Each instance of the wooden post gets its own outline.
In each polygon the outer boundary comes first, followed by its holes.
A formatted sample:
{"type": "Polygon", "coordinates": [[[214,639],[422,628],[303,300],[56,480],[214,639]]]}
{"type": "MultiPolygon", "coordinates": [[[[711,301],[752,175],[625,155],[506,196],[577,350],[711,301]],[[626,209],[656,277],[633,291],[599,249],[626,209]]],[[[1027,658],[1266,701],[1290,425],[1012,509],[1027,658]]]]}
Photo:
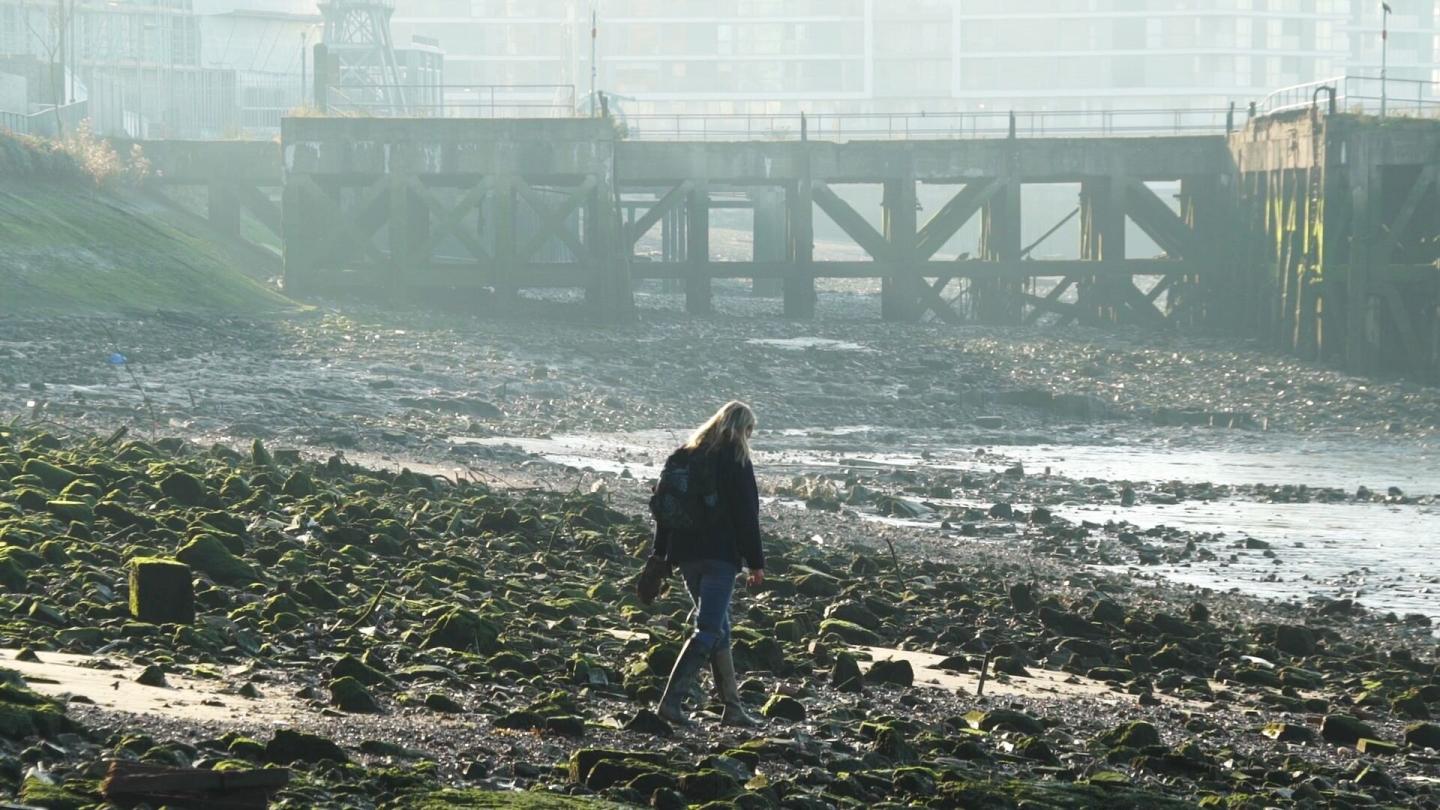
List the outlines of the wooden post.
{"type": "MultiPolygon", "coordinates": [[[[775,188],[767,187],[749,191],[749,196],[753,209],[753,261],[768,263],[784,262],[788,256],[786,214],[783,195],[775,188]]],[[[783,294],[783,280],[777,277],[752,278],[752,294],[757,297],[775,297],[783,294]]]]}
{"type": "Polygon", "coordinates": [[[1373,368],[1366,321],[1370,306],[1370,283],[1371,261],[1375,240],[1376,214],[1372,207],[1372,201],[1381,198],[1380,179],[1371,162],[1373,158],[1365,137],[1351,138],[1348,144],[1351,190],[1351,245],[1345,291],[1346,348],[1345,357],[1346,370],[1353,374],[1368,374],[1373,368]]]}
{"type": "Polygon", "coordinates": [[[803,141],[793,146],[800,154],[801,171],[799,179],[794,186],[787,188],[787,201],[789,273],[784,280],[784,316],[791,319],[808,320],[815,316],[816,304],[815,280],[813,274],[814,236],[814,212],[813,179],[810,160],[811,152],[808,142],[803,141]]]}
{"type": "Polygon", "coordinates": [[[399,301],[407,292],[406,275],[418,276],[413,265],[413,249],[411,229],[410,194],[407,175],[392,171],[389,175],[390,187],[388,233],[390,264],[390,272],[382,288],[390,301],[399,301]]]}
{"type": "MultiPolygon", "coordinates": [[[[1081,186],[1081,259],[1114,265],[1124,261],[1126,248],[1125,217],[1125,178],[1118,175],[1093,177],[1083,180],[1081,186]]],[[[1119,320],[1120,310],[1114,292],[1114,285],[1122,281],[1100,276],[1090,276],[1080,282],[1078,289],[1080,311],[1085,319],[1097,322],[1119,320]]],[[[1131,283],[1129,279],[1122,279],[1124,283],[1131,283]]]]}
{"type": "Polygon", "coordinates": [[[306,227],[303,218],[309,210],[303,183],[297,178],[304,177],[308,183],[308,175],[289,175],[282,189],[282,243],[284,288],[288,295],[305,295],[314,291],[316,282],[314,271],[314,239],[312,231],[306,227]]]}
{"type": "Polygon", "coordinates": [[[875,257],[889,265],[882,279],[881,305],[883,319],[890,321],[912,322],[919,320],[922,311],[918,286],[922,281],[916,264],[917,204],[916,184],[913,175],[898,179],[886,180],[884,184],[884,236],[891,253],[889,260],[875,257]]]}
{"type": "Polygon", "coordinates": [[[686,296],[686,311],[693,315],[703,315],[713,313],[712,286],[707,266],[710,259],[709,224],[709,191],[704,181],[697,181],[687,200],[687,225],[688,263],[685,288],[686,296]]]}
{"type": "Polygon", "coordinates": [[[494,284],[497,296],[503,300],[514,299],[518,294],[519,268],[517,264],[516,202],[515,177],[508,175],[500,175],[495,178],[495,188],[493,193],[494,205],[495,251],[494,284]]]}
{"type": "Polygon", "coordinates": [[[999,180],[1001,186],[986,202],[981,210],[981,241],[979,249],[981,260],[995,264],[1001,271],[998,278],[972,279],[970,283],[971,303],[975,319],[982,323],[995,325],[1018,324],[1023,320],[1019,284],[1013,277],[1013,272],[1020,268],[1023,250],[1021,224],[1021,183],[1013,170],[1007,170],[1007,174],[999,180]]]}

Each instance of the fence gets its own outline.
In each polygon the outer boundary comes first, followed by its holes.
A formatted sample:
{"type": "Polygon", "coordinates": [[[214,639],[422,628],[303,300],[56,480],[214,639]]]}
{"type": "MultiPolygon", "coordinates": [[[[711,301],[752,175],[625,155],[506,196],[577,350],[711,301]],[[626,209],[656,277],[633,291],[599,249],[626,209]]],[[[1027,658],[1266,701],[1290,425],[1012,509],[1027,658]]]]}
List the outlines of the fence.
{"type": "Polygon", "coordinates": [[[1383,97],[1387,115],[1407,117],[1431,117],[1440,114],[1440,85],[1431,80],[1392,78],[1381,79],[1375,76],[1343,75],[1282,88],[1267,95],[1256,106],[1257,114],[1267,115],[1308,108],[1322,102],[1328,105],[1327,91],[1334,89],[1336,110],[1345,113],[1379,114],[1383,97]]]}
{"type": "MultiPolygon", "coordinates": [[[[811,114],[804,117],[805,136],[813,140],[987,138],[1061,136],[1169,135],[1208,134],[1226,132],[1232,110],[1222,108],[1168,109],[997,111],[938,113],[811,114]]],[[[796,140],[801,137],[802,119],[797,115],[679,115],[645,114],[622,116],[627,137],[643,140],[796,140]]]]}
{"type": "Polygon", "coordinates": [[[87,102],[81,101],[56,107],[52,106],[30,113],[21,113],[10,111],[0,111],[0,130],[7,130],[13,133],[56,137],[61,134],[61,127],[65,135],[74,132],[87,117],[87,102]]]}
{"type": "Polygon", "coordinates": [[[575,117],[577,100],[574,85],[328,85],[324,94],[326,113],[385,117],[562,118],[575,117]]]}

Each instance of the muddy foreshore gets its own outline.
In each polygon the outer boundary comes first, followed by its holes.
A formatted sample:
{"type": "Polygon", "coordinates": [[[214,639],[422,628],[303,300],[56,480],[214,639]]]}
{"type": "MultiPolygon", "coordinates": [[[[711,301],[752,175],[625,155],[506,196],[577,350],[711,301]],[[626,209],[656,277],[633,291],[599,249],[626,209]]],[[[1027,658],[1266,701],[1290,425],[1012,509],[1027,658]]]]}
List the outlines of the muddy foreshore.
{"type": "MultiPolygon", "coordinates": [[[[616,330],[549,323],[329,312],[276,322],[206,322],[180,318],[0,323],[0,410],[16,418],[0,447],[5,647],[98,655],[256,702],[285,697],[288,722],[258,712],[194,721],[181,710],[135,717],[77,699],[53,703],[13,683],[4,696],[8,725],[0,771],[4,788],[39,806],[88,807],[107,758],[234,768],[293,762],[297,777],[276,804],[293,807],[493,806],[495,789],[523,788],[665,807],[708,803],[800,807],[919,802],[935,806],[1438,806],[1440,729],[1424,724],[1440,704],[1429,619],[1370,612],[1347,598],[1282,604],[1173,584],[1149,573],[1153,566],[1303,555],[1235,537],[1065,519],[1063,504],[1217,498],[1217,492],[1160,481],[1085,481],[990,461],[970,470],[920,471],[784,449],[783,432],[865,425],[872,453],[930,427],[983,446],[1182,430],[1199,436],[1348,435],[1426,442],[1437,427],[1435,390],[1354,380],[1238,346],[1171,337],[1172,345],[1101,335],[903,327],[849,320],[795,326],[757,315],[768,303],[722,297],[731,319],[685,320],[654,296],[640,324],[616,330]],[[654,452],[618,451],[619,473],[544,463],[483,439],[655,431],[690,424],[728,395],[751,399],[774,434],[765,519],[774,584],[736,603],[746,695],[772,718],[763,733],[664,729],[647,713],[681,637],[686,606],[677,593],[646,609],[626,589],[644,551],[643,472],[654,452]],[[198,618],[193,627],[138,622],[128,610],[131,561],[178,555],[194,569],[198,618]],[[297,757],[280,727],[324,736],[301,747],[332,755],[297,757]],[[987,697],[971,688],[989,653],[987,697]],[[338,451],[392,470],[353,466],[338,451]]],[[[1225,491],[1224,498],[1383,501],[1397,496],[1376,492],[1250,486],[1225,491]]],[[[1416,508],[1435,493],[1401,493],[1416,508]]],[[[837,292],[830,307],[860,306],[837,292]]]]}

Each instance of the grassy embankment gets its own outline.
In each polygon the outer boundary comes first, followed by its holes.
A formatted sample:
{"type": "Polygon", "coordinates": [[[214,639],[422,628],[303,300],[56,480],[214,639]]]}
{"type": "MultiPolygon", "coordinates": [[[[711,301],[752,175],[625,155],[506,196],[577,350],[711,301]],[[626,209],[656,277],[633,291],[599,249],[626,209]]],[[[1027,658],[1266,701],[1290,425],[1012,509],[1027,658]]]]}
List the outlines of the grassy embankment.
{"type": "Polygon", "coordinates": [[[121,160],[103,143],[82,135],[57,143],[0,133],[0,315],[96,314],[169,310],[223,314],[262,314],[291,310],[297,305],[244,273],[227,247],[179,229],[136,204],[127,189],[144,170],[143,164],[121,160]]]}

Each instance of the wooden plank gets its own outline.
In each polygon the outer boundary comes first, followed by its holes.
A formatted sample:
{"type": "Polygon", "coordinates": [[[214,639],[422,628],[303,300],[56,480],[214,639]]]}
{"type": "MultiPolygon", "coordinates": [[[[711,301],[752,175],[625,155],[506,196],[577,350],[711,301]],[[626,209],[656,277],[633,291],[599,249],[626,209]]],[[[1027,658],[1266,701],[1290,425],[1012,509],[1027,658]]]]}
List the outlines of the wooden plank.
{"type": "Polygon", "coordinates": [[[1069,314],[1078,312],[1080,308],[1058,301],[1068,289],[1078,283],[1079,279],[1073,276],[1066,276],[1042,299],[1026,292],[1025,297],[1036,307],[1027,320],[1027,324],[1034,324],[1045,311],[1054,312],[1060,311],[1053,308],[1048,308],[1041,304],[1061,304],[1068,309],[1062,314],[1069,314]]]}
{"type": "Polygon", "coordinates": [[[629,225],[626,235],[626,245],[633,254],[634,245],[669,212],[684,201],[693,184],[687,180],[672,187],[636,221],[629,225]]]}
{"type": "Polygon", "coordinates": [[[138,762],[116,760],[111,762],[101,786],[101,793],[108,801],[124,806],[139,804],[210,808],[214,810],[263,810],[268,806],[270,795],[289,784],[291,776],[288,769],[272,768],[243,771],[223,771],[173,768],[138,762]]]}
{"type": "Polygon", "coordinates": [[[987,178],[969,183],[928,220],[920,230],[916,240],[916,254],[922,261],[933,257],[1005,184],[998,178],[987,178]]]}
{"type": "Polygon", "coordinates": [[[410,188],[438,219],[428,231],[425,240],[413,250],[416,256],[430,256],[433,252],[437,233],[445,233],[455,238],[481,263],[492,263],[494,258],[474,233],[460,227],[463,220],[471,211],[479,207],[490,194],[493,188],[492,177],[483,177],[476,181],[453,207],[446,206],[434,191],[415,178],[411,178],[410,188]]]}
{"type": "Polygon", "coordinates": [[[1390,262],[1401,237],[1409,227],[1424,196],[1435,183],[1440,167],[1432,162],[1423,168],[1409,190],[1394,220],[1384,231],[1383,235],[1372,259],[1373,263],[1384,265],[1390,262]]]}
{"type": "Polygon", "coordinates": [[[518,258],[525,261],[536,253],[550,236],[558,236],[567,246],[578,262],[589,263],[591,258],[588,248],[567,228],[563,227],[568,217],[582,206],[597,186],[596,178],[592,175],[587,177],[556,207],[549,206],[534,188],[522,179],[517,181],[516,189],[520,196],[542,219],[536,232],[519,251],[518,258]]]}
{"type": "Polygon", "coordinates": [[[685,278],[696,272],[712,278],[790,278],[803,272],[818,278],[870,279],[903,274],[921,278],[943,277],[1020,282],[1036,278],[1080,276],[1099,279],[1194,273],[1193,267],[1185,262],[1162,259],[1134,259],[1118,262],[1057,260],[1005,262],[972,259],[963,262],[934,260],[901,267],[870,261],[818,261],[808,265],[811,270],[803,271],[793,262],[713,261],[699,264],[675,262],[635,262],[632,273],[637,278],[685,278]]]}
{"type": "Polygon", "coordinates": [[[1020,295],[1023,300],[1033,306],[1037,312],[1032,314],[1032,323],[1038,320],[1039,315],[1048,312],[1065,316],[1066,322],[1084,318],[1084,310],[1077,305],[1064,302],[1050,296],[1042,297],[1023,291],[1020,295]]]}
{"type": "Polygon", "coordinates": [[[1411,371],[1418,372],[1423,379],[1427,374],[1428,359],[1426,347],[1419,332],[1414,325],[1405,301],[1393,285],[1382,283],[1375,286],[1388,308],[1404,346],[1411,371]]]}
{"type": "MultiPolygon", "coordinates": [[[[329,239],[323,242],[316,255],[317,263],[332,262],[339,266],[357,250],[373,264],[383,266],[388,264],[388,257],[374,245],[373,236],[379,224],[366,233],[357,224],[372,220],[377,212],[388,212],[390,184],[385,176],[365,187],[360,202],[347,211],[307,174],[303,179],[313,187],[312,202],[329,214],[334,228],[329,239]]],[[[385,218],[382,214],[378,221],[383,224],[385,218]]]]}
{"type": "Polygon", "coordinates": [[[1136,321],[1152,326],[1168,326],[1168,321],[1165,315],[1136,287],[1131,279],[1112,279],[1106,286],[1115,296],[1118,302],[1123,303],[1136,321]]]}
{"type": "Polygon", "coordinates": [[[863,249],[877,261],[894,262],[898,259],[889,242],[847,202],[841,198],[825,183],[815,183],[813,190],[814,201],[835,223],[863,249]]]}
{"type": "Polygon", "coordinates": [[[1158,245],[1174,258],[1194,258],[1199,252],[1193,232],[1184,222],[1155,192],[1142,182],[1134,178],[1126,178],[1126,212],[1145,233],[1155,240],[1158,245]]]}
{"type": "Polygon", "coordinates": [[[922,278],[917,286],[921,299],[922,304],[936,315],[940,319],[948,324],[959,325],[964,323],[964,317],[955,310],[951,302],[946,300],[941,293],[945,287],[953,280],[954,276],[943,276],[935,280],[934,284],[928,283],[922,278]]]}

